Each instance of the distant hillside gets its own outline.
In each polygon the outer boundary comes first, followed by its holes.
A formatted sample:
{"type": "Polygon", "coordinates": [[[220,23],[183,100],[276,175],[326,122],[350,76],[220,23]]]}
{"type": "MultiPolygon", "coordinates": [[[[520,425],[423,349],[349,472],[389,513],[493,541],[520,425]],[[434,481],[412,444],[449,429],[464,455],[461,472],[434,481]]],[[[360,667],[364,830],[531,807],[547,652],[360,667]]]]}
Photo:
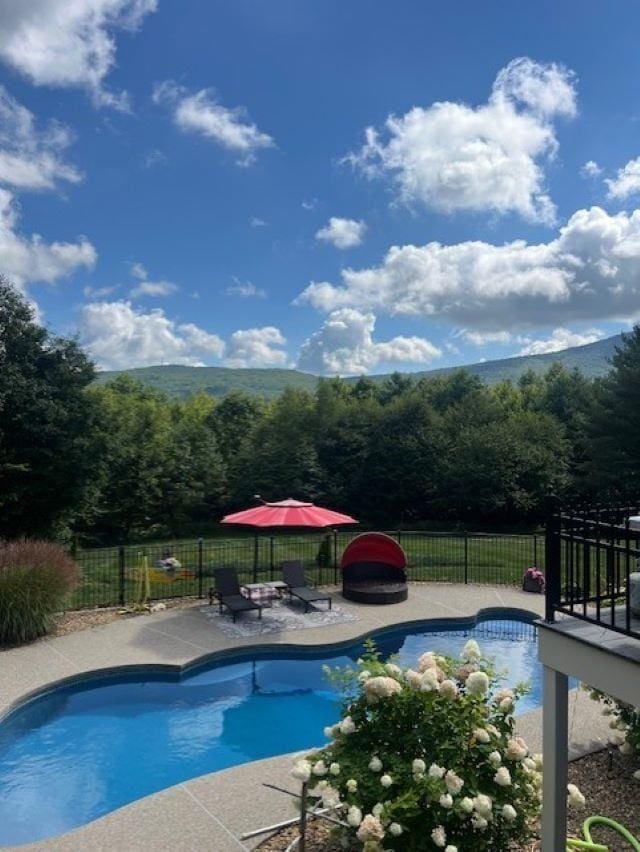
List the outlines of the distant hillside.
{"type": "MultiPolygon", "coordinates": [[[[313,390],[319,379],[314,375],[294,370],[278,369],[235,369],[219,367],[192,367],[169,365],[117,371],[106,371],[99,373],[96,382],[102,384],[125,373],[145,384],[163,391],[174,397],[185,398],[197,392],[206,392],[218,398],[233,389],[270,398],[275,397],[287,387],[313,390]]],[[[544,373],[552,363],[560,363],[569,369],[578,368],[586,375],[592,377],[606,374],[616,345],[620,343],[620,334],[594,343],[550,354],[516,357],[463,365],[465,369],[491,384],[504,379],[517,380],[522,373],[529,369],[544,373]]],[[[416,378],[449,374],[460,366],[413,373],[416,378]]],[[[376,381],[383,381],[387,375],[379,375],[370,377],[376,381]]]]}

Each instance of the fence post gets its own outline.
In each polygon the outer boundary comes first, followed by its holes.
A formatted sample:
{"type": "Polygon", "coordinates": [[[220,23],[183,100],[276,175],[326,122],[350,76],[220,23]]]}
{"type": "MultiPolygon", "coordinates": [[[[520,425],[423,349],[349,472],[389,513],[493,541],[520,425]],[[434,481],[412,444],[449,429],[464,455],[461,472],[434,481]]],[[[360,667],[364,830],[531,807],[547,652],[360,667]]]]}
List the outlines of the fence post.
{"type": "Polygon", "coordinates": [[[555,510],[555,502],[550,502],[547,515],[545,542],[546,584],[545,621],[554,622],[555,612],[555,606],[560,603],[561,595],[561,517],[555,510]]]}
{"type": "Polygon", "coordinates": [[[253,584],[257,583],[258,569],[258,551],[259,547],[258,536],[257,531],[254,536],[254,548],[253,571],[253,584]]]}
{"type": "Polygon", "coordinates": [[[538,563],[538,554],[537,539],[537,535],[535,532],[533,535],[533,551],[534,555],[533,564],[535,567],[539,568],[538,563]]]}
{"type": "Polygon", "coordinates": [[[203,540],[201,536],[198,540],[198,592],[199,598],[203,598],[203,540]]]}
{"type": "Polygon", "coordinates": [[[337,548],[338,550],[337,536],[338,534],[336,528],[333,531],[333,556],[334,578],[334,585],[337,585],[338,581],[338,567],[337,548]]]}
{"type": "Polygon", "coordinates": [[[121,545],[118,550],[119,580],[119,605],[124,608],[125,602],[125,548],[121,545]]]}
{"type": "Polygon", "coordinates": [[[273,581],[274,575],[274,538],[273,534],[270,538],[270,580],[273,581]]]}
{"type": "Polygon", "coordinates": [[[465,530],[464,535],[464,584],[468,584],[468,532],[469,531],[465,530]]]}

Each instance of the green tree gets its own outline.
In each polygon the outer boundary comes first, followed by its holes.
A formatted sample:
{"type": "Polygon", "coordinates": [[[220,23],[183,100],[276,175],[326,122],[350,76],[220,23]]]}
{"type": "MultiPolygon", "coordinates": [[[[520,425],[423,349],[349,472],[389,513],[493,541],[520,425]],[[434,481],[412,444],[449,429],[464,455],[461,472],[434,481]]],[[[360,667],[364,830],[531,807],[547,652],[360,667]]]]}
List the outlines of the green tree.
{"type": "Polygon", "coordinates": [[[601,499],[607,496],[626,499],[637,499],[640,492],[640,325],[636,325],[631,332],[622,336],[622,341],[612,360],[612,371],[597,388],[597,400],[589,429],[590,441],[589,458],[586,464],[585,489],[598,493],[601,499]]]}
{"type": "Polygon", "coordinates": [[[74,341],[54,336],[35,322],[32,309],[5,278],[0,278],[0,537],[61,535],[84,503],[90,490],[95,461],[94,444],[96,413],[91,399],[84,391],[94,378],[93,366],[74,341]]]}

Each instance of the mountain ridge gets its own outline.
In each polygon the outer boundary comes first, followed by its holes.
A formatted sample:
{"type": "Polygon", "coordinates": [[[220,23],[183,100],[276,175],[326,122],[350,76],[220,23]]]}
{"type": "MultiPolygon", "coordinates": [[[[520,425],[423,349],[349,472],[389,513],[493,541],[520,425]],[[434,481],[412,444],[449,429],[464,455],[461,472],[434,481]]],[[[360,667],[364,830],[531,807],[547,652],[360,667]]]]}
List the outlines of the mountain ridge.
{"type": "MultiPolygon", "coordinates": [[[[95,384],[103,384],[124,373],[147,385],[179,398],[185,398],[197,392],[205,392],[219,398],[232,390],[242,390],[248,393],[270,398],[278,395],[287,387],[314,390],[320,377],[293,369],[263,368],[192,367],[180,365],[160,365],[156,366],[99,372],[95,384]]],[[[592,377],[605,375],[610,370],[610,360],[621,341],[621,334],[592,343],[552,353],[504,358],[410,373],[405,374],[415,378],[442,376],[463,368],[490,384],[506,379],[516,380],[528,369],[542,373],[554,363],[560,363],[568,369],[578,368],[586,375],[592,377]]],[[[391,373],[368,376],[374,381],[382,383],[391,373]]],[[[357,381],[357,377],[347,377],[345,381],[357,381]]]]}

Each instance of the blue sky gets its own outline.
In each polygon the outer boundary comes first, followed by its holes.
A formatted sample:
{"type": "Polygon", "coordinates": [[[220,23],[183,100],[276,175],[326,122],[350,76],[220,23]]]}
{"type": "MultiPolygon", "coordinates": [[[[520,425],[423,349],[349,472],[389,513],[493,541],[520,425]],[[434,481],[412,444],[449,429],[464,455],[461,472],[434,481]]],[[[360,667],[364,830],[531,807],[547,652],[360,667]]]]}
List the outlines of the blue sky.
{"type": "Polygon", "coordinates": [[[635,3],[576,2],[523,4],[451,2],[340,0],[34,0],[0,3],[0,267],[28,295],[52,330],[78,335],[101,368],[168,363],[295,367],[330,374],[424,369],[590,342],[627,327],[640,312],[640,185],[638,9],[635,3]]]}

